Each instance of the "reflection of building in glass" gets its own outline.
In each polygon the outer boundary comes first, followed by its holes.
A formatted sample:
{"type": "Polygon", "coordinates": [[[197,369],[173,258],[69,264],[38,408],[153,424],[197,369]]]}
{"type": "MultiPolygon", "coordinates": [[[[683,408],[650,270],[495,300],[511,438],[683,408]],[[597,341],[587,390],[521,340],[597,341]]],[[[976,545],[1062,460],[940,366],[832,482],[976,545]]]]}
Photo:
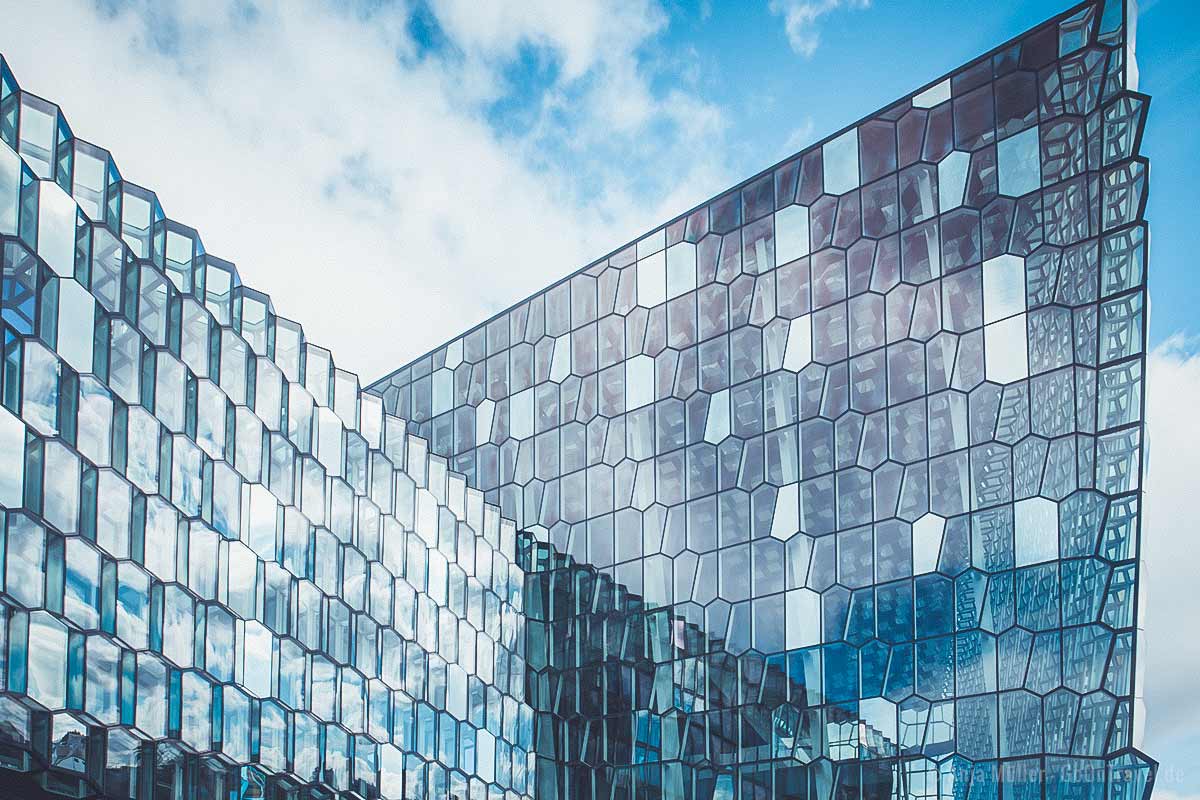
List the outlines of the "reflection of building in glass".
{"type": "Polygon", "coordinates": [[[1135,665],[1145,312],[1146,161],[1137,154],[1148,99],[1138,93],[1124,5],[1090,1],[648,234],[366,389],[203,246],[196,231],[166,218],[152,193],[125,181],[106,152],[76,138],[56,107],[21,90],[5,67],[0,92],[3,368],[0,372],[0,784],[23,796],[340,798],[810,800],[895,798],[1145,800],[1154,765],[1135,749],[1141,720],[1135,665]]]}

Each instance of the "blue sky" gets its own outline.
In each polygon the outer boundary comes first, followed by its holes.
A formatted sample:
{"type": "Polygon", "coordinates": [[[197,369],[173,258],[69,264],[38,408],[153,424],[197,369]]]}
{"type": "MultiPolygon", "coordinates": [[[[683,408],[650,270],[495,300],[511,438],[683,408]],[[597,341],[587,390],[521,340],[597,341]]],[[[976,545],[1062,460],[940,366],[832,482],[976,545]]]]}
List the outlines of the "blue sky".
{"type": "MultiPolygon", "coordinates": [[[[468,327],[654,226],[1065,9],[1070,0],[751,0],[684,3],[677,0],[206,0],[60,0],[54,3],[0,0],[0,48],[23,87],[62,105],[76,135],[111,149],[126,178],[156,190],[167,215],[199,229],[208,251],[237,263],[246,282],[273,295],[278,313],[303,322],[310,340],[333,349],[338,365],[373,380],[468,327]]],[[[1153,96],[1143,152],[1151,158],[1151,346],[1148,399],[1152,457],[1145,542],[1150,591],[1143,658],[1149,721],[1145,749],[1163,762],[1158,798],[1200,798],[1200,696],[1193,679],[1200,652],[1196,628],[1195,568],[1178,554],[1195,548],[1194,475],[1200,473],[1200,426],[1193,407],[1200,390],[1200,283],[1197,273],[1200,227],[1195,221],[1200,141],[1194,117],[1200,105],[1200,5],[1193,0],[1143,1],[1137,43],[1143,90],[1153,96]]]]}
{"type": "MultiPolygon", "coordinates": [[[[727,156],[736,175],[750,175],[793,152],[1063,10],[1066,4],[1041,0],[1012,0],[1003,3],[927,0],[923,2],[877,2],[866,8],[845,2],[816,20],[818,41],[812,54],[797,53],[790,45],[783,21],[765,2],[671,3],[671,24],[646,46],[664,66],[663,82],[677,79],[671,65],[681,64],[700,96],[722,108],[729,123],[727,156]]],[[[1143,148],[1153,163],[1149,216],[1153,226],[1153,273],[1154,305],[1151,336],[1156,343],[1177,332],[1200,333],[1200,282],[1191,253],[1200,252],[1200,227],[1192,222],[1200,175],[1200,127],[1188,120],[1200,105],[1200,4],[1183,0],[1153,0],[1141,4],[1138,35],[1142,90],[1154,96],[1143,148]]],[[[499,127],[522,132],[529,125],[530,107],[557,74],[556,64],[528,46],[507,74],[517,90],[490,109],[490,117],[499,127]]]]}

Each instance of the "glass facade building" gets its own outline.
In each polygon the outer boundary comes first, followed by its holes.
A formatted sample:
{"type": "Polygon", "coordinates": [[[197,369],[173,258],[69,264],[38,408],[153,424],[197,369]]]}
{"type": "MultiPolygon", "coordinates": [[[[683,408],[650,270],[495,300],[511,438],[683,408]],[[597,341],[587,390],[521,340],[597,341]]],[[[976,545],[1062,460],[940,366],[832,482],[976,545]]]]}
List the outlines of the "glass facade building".
{"type": "Polygon", "coordinates": [[[0,681],[0,798],[91,797],[184,800],[271,798],[462,798],[495,800],[531,797],[533,708],[525,703],[523,584],[514,525],[419,439],[323,349],[307,341],[300,325],[276,314],[268,296],[242,285],[235,265],[206,253],[197,231],[165,217],[153,192],[125,181],[108,152],[75,137],[58,107],[20,90],[5,64],[0,67],[0,233],[3,237],[3,367],[0,388],[0,681]]]}
{"type": "Polygon", "coordinates": [[[152,192],[124,181],[108,152],[74,137],[58,107],[22,91],[4,66],[0,101],[3,366],[0,383],[0,783],[19,797],[646,800],[1147,800],[1156,764],[1137,750],[1142,722],[1137,667],[1148,163],[1138,152],[1149,99],[1136,91],[1135,10],[1119,0],[1086,2],[662,226],[366,388],[203,246],[197,231],[165,218],[152,192]]]}

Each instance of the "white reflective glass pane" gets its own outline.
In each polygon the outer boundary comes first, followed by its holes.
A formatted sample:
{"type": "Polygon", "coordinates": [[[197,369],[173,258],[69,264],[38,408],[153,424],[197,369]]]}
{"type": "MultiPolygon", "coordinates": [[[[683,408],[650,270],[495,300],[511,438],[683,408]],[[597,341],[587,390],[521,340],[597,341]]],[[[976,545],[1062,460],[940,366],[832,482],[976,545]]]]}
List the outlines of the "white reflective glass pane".
{"type": "Polygon", "coordinates": [[[122,562],[118,564],[117,617],[117,634],[122,640],[135,649],[143,649],[149,646],[150,576],[133,562],[122,562]]]}
{"type": "Polygon", "coordinates": [[[983,266],[984,314],[984,323],[991,323],[1025,311],[1026,298],[1025,261],[1018,256],[1006,254],[986,261],[983,266]]]}
{"type": "Polygon", "coordinates": [[[145,517],[144,547],[145,551],[144,566],[163,581],[175,581],[177,536],[177,512],[159,497],[151,497],[146,500],[145,517]]]}
{"type": "Polygon", "coordinates": [[[936,570],[942,544],[945,527],[945,519],[935,514],[925,514],[912,525],[912,543],[913,575],[919,575],[932,572],[936,570]]]}
{"type": "Polygon", "coordinates": [[[269,630],[258,621],[250,621],[245,624],[243,656],[245,665],[243,676],[244,685],[252,693],[261,698],[271,697],[272,674],[270,670],[262,669],[263,665],[271,665],[274,639],[269,630]]]}
{"type": "Polygon", "coordinates": [[[225,686],[223,693],[223,728],[222,753],[237,762],[246,762],[250,760],[250,701],[243,692],[232,686],[225,686]]]}
{"type": "Polygon", "coordinates": [[[772,518],[771,535],[775,539],[788,540],[800,530],[799,506],[799,486],[795,483],[789,483],[778,490],[775,500],[775,510],[772,518]]]}
{"type": "Polygon", "coordinates": [[[489,441],[491,437],[495,405],[494,401],[485,398],[476,408],[475,435],[475,441],[476,445],[481,445],[489,441]]]}
{"type": "Polygon", "coordinates": [[[997,162],[999,189],[1001,194],[1018,197],[1041,187],[1040,170],[1038,128],[1035,126],[997,143],[997,162]]]}
{"type": "Polygon", "coordinates": [[[787,592],[786,597],[785,620],[785,629],[786,647],[790,649],[814,646],[821,642],[820,630],[821,626],[820,594],[807,589],[800,589],[787,592]]]}
{"type": "Polygon", "coordinates": [[[24,363],[22,410],[22,416],[31,427],[43,434],[52,435],[57,433],[57,415],[60,363],[56,356],[39,343],[30,341],[24,347],[24,363]]]}
{"type": "Polygon", "coordinates": [[[0,451],[4,456],[0,461],[0,504],[9,508],[20,507],[22,503],[24,479],[24,451],[25,427],[18,418],[12,415],[7,409],[0,407],[0,451]]]}
{"type": "Polygon", "coordinates": [[[666,238],[666,229],[661,229],[647,235],[637,242],[636,247],[636,255],[638,259],[641,259],[658,252],[662,251],[665,246],[666,238]]]}
{"type": "Polygon", "coordinates": [[[87,375],[80,379],[79,403],[77,419],[77,447],[80,453],[98,466],[106,466],[110,464],[113,405],[112,399],[102,384],[87,375]]]}
{"type": "Polygon", "coordinates": [[[914,96],[912,102],[914,107],[919,108],[932,108],[951,98],[951,80],[948,78],[914,96]]]}
{"type": "Polygon", "coordinates": [[[40,611],[30,615],[28,661],[27,689],[29,697],[53,710],[64,708],[66,700],[67,652],[68,633],[65,625],[52,617],[46,612],[40,611]]]}
{"type": "Polygon", "coordinates": [[[143,653],[138,656],[136,720],[138,727],[154,736],[165,736],[165,729],[167,705],[167,672],[162,662],[151,653],[143,653]]]}
{"type": "Polygon", "coordinates": [[[178,666],[191,666],[193,655],[193,644],[195,632],[194,612],[192,602],[183,590],[176,586],[168,586],[164,592],[163,633],[163,653],[178,666]]]}
{"type": "Polygon", "coordinates": [[[775,212],[775,238],[776,262],[781,265],[810,254],[809,209],[805,206],[791,205],[775,212]]]}
{"type": "Polygon", "coordinates": [[[186,411],[185,407],[187,378],[185,365],[166,352],[158,352],[157,362],[154,405],[155,414],[170,431],[183,431],[186,411]]]}
{"type": "Polygon", "coordinates": [[[985,375],[987,380],[1001,384],[1013,382],[1028,377],[1028,362],[1026,316],[1022,314],[986,326],[984,330],[985,334],[985,375]]]}
{"type": "Polygon", "coordinates": [[[1037,497],[1018,501],[1014,506],[1015,546],[1017,567],[1053,560],[1059,558],[1058,505],[1053,501],[1045,498],[1037,497]]]}
{"type": "Polygon", "coordinates": [[[17,231],[21,176],[21,164],[20,157],[10,148],[6,144],[0,143],[0,234],[15,235],[17,231]]]}
{"type": "Polygon", "coordinates": [[[73,195],[77,203],[92,220],[102,220],[104,215],[104,197],[107,163],[99,152],[92,152],[90,147],[77,142],[74,150],[73,181],[73,195]]]}
{"type": "Polygon", "coordinates": [[[705,430],[705,441],[714,444],[718,444],[730,435],[730,426],[729,392],[727,389],[713,394],[710,398],[705,430]]]}
{"type": "Polygon", "coordinates": [[[86,710],[95,717],[106,724],[114,724],[119,721],[118,708],[119,693],[118,678],[120,674],[119,665],[119,651],[116,646],[97,635],[88,636],[86,656],[87,684],[86,693],[86,710]]]}
{"type": "Polygon", "coordinates": [[[812,328],[810,316],[806,314],[791,321],[786,345],[783,365],[784,369],[794,372],[798,372],[811,362],[813,357],[812,338],[812,328]]]}
{"type": "Polygon", "coordinates": [[[962,205],[970,160],[970,155],[966,152],[955,150],[948,154],[938,165],[938,193],[939,211],[943,213],[954,209],[962,205]]]}
{"type": "Polygon", "coordinates": [[[5,589],[19,603],[29,608],[35,608],[42,605],[44,590],[45,551],[45,529],[24,514],[9,514],[7,520],[7,534],[5,568],[5,589]]]}
{"type": "Polygon", "coordinates": [[[533,435],[534,427],[534,388],[528,388],[515,394],[510,397],[508,409],[509,417],[509,433],[512,438],[520,440],[527,439],[533,435]]]}
{"type": "Polygon", "coordinates": [[[831,194],[843,194],[859,187],[858,132],[855,127],[822,146],[824,182],[824,189],[831,194]]]}
{"type": "Polygon", "coordinates": [[[560,383],[570,374],[571,368],[570,337],[565,335],[555,338],[553,346],[553,353],[549,376],[549,380],[556,383],[560,383]]]}
{"type": "Polygon", "coordinates": [[[210,707],[212,699],[212,685],[196,672],[184,672],[182,680],[182,709],[181,732],[182,740],[198,750],[210,749],[211,744],[211,718],[210,707]]]}
{"type": "Polygon", "coordinates": [[[637,300],[638,304],[647,308],[656,306],[666,301],[666,262],[664,253],[660,251],[638,262],[636,267],[637,287],[637,300]]]}
{"type": "Polygon", "coordinates": [[[44,501],[43,515],[46,521],[63,533],[74,533],[78,523],[80,467],[79,457],[60,442],[54,441],[46,444],[44,452],[45,468],[43,483],[44,501]]]}
{"type": "Polygon", "coordinates": [[[141,406],[129,407],[127,418],[127,466],[126,475],[133,483],[146,492],[155,492],[157,488],[159,448],[159,425],[156,419],[141,406]]]}
{"type": "Polygon", "coordinates": [[[104,470],[99,473],[97,495],[97,543],[109,553],[118,558],[127,558],[129,553],[129,532],[132,489],[118,474],[110,470],[104,470]]]}
{"type": "Polygon", "coordinates": [[[63,359],[79,373],[85,374],[92,372],[94,333],[94,299],[85,289],[73,280],[63,280],[59,283],[58,351],[63,359]]]}
{"type": "Polygon", "coordinates": [[[626,364],[626,410],[633,410],[654,402],[654,359],[645,355],[638,355],[628,360],[626,364]]]}
{"type": "Polygon", "coordinates": [[[38,238],[38,254],[58,276],[71,277],[74,273],[74,262],[77,208],[75,201],[54,182],[44,181],[39,184],[38,238]]]}
{"type": "Polygon", "coordinates": [[[667,248],[667,297],[672,299],[696,288],[696,245],[686,242],[682,242],[667,248]]]}

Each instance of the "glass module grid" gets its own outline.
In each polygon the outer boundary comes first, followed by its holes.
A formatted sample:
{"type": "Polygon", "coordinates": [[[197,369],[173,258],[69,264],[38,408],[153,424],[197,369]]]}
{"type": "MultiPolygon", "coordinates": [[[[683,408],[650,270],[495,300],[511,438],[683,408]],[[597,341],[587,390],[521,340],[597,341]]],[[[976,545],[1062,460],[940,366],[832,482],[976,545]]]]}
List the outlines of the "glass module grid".
{"type": "Polygon", "coordinates": [[[165,217],[153,193],[124,180],[107,152],[74,136],[57,106],[21,90],[0,58],[0,233],[2,250],[0,430],[0,795],[199,800],[210,798],[448,798],[504,800],[531,797],[533,711],[524,702],[523,573],[516,564],[516,528],[395,417],[325,350],[306,341],[301,326],[276,314],[268,296],[242,285],[235,265],[206,253],[197,231],[165,217]]]}
{"type": "Polygon", "coordinates": [[[528,701],[535,707],[538,798],[770,798],[774,797],[1145,798],[1155,764],[1136,750],[1140,717],[1135,661],[1145,325],[1146,161],[1138,152],[1148,97],[1136,92],[1132,7],[1111,0],[1085,3],[533,296],[370,387],[522,528],[527,610],[528,701]]]}

